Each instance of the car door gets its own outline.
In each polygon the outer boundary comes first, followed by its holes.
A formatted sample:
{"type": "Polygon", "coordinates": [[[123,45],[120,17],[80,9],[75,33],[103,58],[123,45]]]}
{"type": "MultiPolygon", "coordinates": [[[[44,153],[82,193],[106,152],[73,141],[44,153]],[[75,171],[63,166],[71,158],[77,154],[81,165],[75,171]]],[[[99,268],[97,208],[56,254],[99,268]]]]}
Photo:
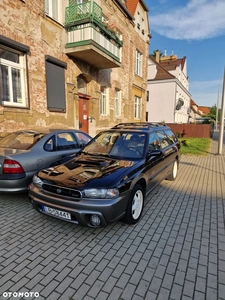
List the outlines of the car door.
{"type": "Polygon", "coordinates": [[[162,171],[163,173],[164,163],[164,154],[162,151],[159,139],[156,133],[157,132],[151,132],[149,136],[148,151],[146,164],[147,168],[146,167],[147,177],[147,190],[150,190],[158,184],[163,178],[162,171]]]}
{"type": "Polygon", "coordinates": [[[159,138],[160,143],[164,158],[164,162],[162,172],[163,179],[164,178],[170,173],[170,168],[174,161],[174,149],[172,145],[173,143],[171,139],[166,135],[164,131],[157,131],[157,134],[159,138]]]}

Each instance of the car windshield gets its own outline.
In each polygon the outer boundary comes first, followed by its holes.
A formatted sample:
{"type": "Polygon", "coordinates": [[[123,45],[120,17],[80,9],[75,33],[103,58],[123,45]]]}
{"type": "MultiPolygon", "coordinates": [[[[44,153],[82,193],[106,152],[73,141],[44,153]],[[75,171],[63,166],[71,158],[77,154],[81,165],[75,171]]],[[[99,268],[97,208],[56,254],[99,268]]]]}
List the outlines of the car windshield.
{"type": "Polygon", "coordinates": [[[45,134],[41,133],[33,132],[17,132],[10,134],[2,139],[1,141],[0,139],[0,147],[5,148],[10,148],[23,150],[27,150],[31,148],[34,144],[42,138],[45,134]]]}
{"type": "Polygon", "coordinates": [[[114,156],[124,158],[140,158],[143,156],[145,143],[146,139],[146,135],[142,133],[130,132],[119,132],[107,131],[99,134],[84,148],[84,152],[90,154],[97,155],[101,155],[114,156]]]}

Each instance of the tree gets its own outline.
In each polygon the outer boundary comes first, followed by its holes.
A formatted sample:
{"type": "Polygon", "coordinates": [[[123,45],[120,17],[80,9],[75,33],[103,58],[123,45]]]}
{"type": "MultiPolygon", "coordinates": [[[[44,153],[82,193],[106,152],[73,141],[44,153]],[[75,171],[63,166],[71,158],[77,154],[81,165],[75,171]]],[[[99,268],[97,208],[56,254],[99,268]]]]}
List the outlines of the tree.
{"type": "MultiPolygon", "coordinates": [[[[217,108],[215,104],[214,106],[213,106],[210,108],[210,112],[209,116],[211,119],[216,120],[217,108]]],[[[218,109],[218,122],[220,119],[220,109],[218,109]]]]}

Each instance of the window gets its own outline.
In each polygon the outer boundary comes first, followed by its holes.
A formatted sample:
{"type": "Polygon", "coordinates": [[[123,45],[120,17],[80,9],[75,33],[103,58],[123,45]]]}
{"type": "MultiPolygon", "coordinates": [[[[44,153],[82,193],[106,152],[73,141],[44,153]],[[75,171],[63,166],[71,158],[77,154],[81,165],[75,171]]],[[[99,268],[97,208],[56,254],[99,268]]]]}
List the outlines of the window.
{"type": "Polygon", "coordinates": [[[135,96],[134,101],[134,118],[136,119],[140,119],[140,110],[141,98],[137,96],[135,96]]]}
{"type": "Polygon", "coordinates": [[[62,0],[44,0],[44,7],[46,15],[47,15],[58,22],[62,24],[63,24],[64,20],[63,17],[64,17],[63,13],[64,9],[62,0]]]}
{"type": "Polygon", "coordinates": [[[100,96],[100,114],[103,115],[107,115],[107,90],[106,86],[101,85],[100,90],[101,95],[100,96]]]}
{"type": "Polygon", "coordinates": [[[137,49],[136,52],[136,74],[140,76],[141,76],[142,70],[142,55],[137,49]]]}
{"type": "Polygon", "coordinates": [[[64,150],[75,149],[79,147],[79,146],[76,141],[72,133],[66,132],[62,133],[59,133],[58,132],[56,141],[57,145],[57,150],[64,150]]]}
{"type": "Polygon", "coordinates": [[[149,91],[147,91],[146,100],[148,103],[149,101],[149,91]]]}
{"type": "Polygon", "coordinates": [[[114,113],[116,117],[119,117],[121,114],[121,91],[117,89],[115,89],[115,98],[114,102],[115,100],[114,105],[115,103],[114,108],[114,113]]]}
{"type": "Polygon", "coordinates": [[[148,148],[149,152],[150,152],[154,150],[158,150],[160,149],[160,145],[159,138],[155,132],[151,132],[153,133],[150,133],[149,139],[149,143],[148,148]]]}
{"type": "Polygon", "coordinates": [[[161,132],[157,132],[157,134],[159,138],[160,143],[162,148],[163,149],[170,145],[171,144],[171,140],[169,138],[164,132],[160,131],[161,132]]]}
{"type": "Polygon", "coordinates": [[[109,22],[108,18],[104,15],[102,15],[102,24],[106,26],[107,28],[108,26],[108,22],[109,22]]]}
{"type": "Polygon", "coordinates": [[[26,80],[25,82],[26,75],[25,77],[26,71],[26,63],[25,54],[21,52],[11,48],[5,46],[0,44],[0,98],[2,105],[7,106],[26,107],[25,86],[26,80]]]}
{"type": "Polygon", "coordinates": [[[169,139],[169,143],[172,144],[178,141],[176,137],[172,131],[173,130],[168,129],[166,130],[165,131],[166,136],[167,135],[169,139]]]}
{"type": "Polygon", "coordinates": [[[66,108],[65,87],[65,69],[67,68],[67,64],[61,61],[50,56],[45,56],[46,62],[46,74],[47,96],[47,106],[50,111],[58,111],[65,112],[66,108]]]}
{"type": "Polygon", "coordinates": [[[77,82],[78,92],[80,93],[87,94],[87,82],[86,78],[82,75],[79,75],[77,78],[77,82]]]}

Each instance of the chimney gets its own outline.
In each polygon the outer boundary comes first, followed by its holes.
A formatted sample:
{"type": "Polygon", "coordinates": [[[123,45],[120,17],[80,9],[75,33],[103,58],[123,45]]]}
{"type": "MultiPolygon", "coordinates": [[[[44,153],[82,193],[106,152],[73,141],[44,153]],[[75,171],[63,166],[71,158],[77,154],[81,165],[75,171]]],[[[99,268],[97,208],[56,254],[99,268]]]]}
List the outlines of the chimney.
{"type": "Polygon", "coordinates": [[[160,60],[160,52],[158,51],[156,51],[156,60],[159,64],[160,60]]]}

